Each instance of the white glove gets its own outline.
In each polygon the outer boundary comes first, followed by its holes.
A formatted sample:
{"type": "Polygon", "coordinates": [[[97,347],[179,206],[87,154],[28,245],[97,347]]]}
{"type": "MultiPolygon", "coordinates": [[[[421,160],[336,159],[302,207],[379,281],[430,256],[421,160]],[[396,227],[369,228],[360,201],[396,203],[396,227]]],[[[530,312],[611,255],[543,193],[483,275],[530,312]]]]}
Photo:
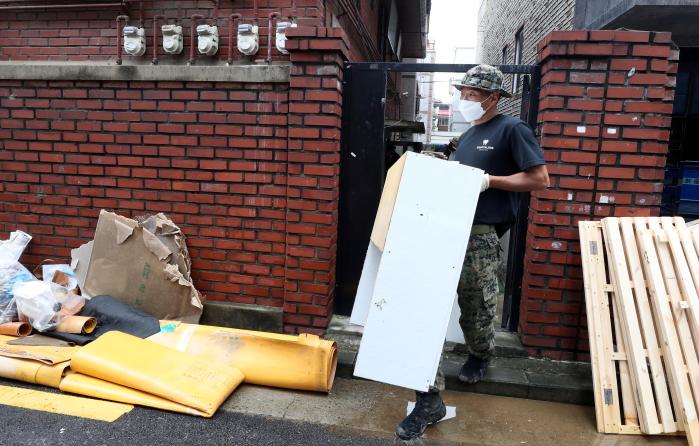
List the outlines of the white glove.
{"type": "Polygon", "coordinates": [[[481,193],[485,191],[489,188],[490,184],[490,178],[488,174],[484,174],[483,176],[481,185],[480,190],[481,193]]]}

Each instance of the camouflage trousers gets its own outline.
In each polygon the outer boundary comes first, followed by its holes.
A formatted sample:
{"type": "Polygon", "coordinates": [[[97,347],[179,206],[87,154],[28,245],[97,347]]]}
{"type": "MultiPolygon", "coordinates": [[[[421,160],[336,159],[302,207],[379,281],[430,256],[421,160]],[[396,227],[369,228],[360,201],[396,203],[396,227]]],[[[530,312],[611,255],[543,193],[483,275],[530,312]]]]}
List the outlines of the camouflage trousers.
{"type": "MultiPolygon", "coordinates": [[[[501,254],[500,241],[495,231],[482,234],[471,234],[457,289],[458,299],[461,315],[459,322],[463,332],[468,353],[483,359],[491,359],[494,348],[494,326],[493,321],[496,315],[497,299],[499,291],[498,281],[501,265],[501,254]]],[[[444,390],[444,377],[440,363],[435,384],[430,390],[444,390]]]]}

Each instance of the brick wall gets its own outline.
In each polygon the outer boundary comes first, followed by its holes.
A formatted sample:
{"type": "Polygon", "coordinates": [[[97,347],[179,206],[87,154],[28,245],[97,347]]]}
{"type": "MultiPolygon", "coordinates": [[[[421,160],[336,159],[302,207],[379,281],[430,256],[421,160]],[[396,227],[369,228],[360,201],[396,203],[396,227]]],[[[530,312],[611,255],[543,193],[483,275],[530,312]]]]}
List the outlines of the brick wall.
{"type": "MultiPolygon", "coordinates": [[[[71,249],[92,238],[99,209],[106,208],[128,216],[163,211],[182,227],[188,238],[195,284],[209,299],[283,307],[285,332],[322,332],[332,315],[336,249],[342,62],[348,55],[348,39],[341,30],[315,26],[302,26],[289,32],[289,82],[244,82],[68,80],[0,80],[0,239],[14,229],[23,229],[35,237],[22,261],[30,268],[47,258],[67,261],[71,249]]],[[[3,59],[22,54],[24,59],[41,60],[54,57],[73,60],[109,58],[113,49],[98,42],[87,53],[83,42],[19,41],[3,48],[3,59]]],[[[35,12],[0,22],[4,35],[31,30],[20,39],[26,39],[48,22],[37,21],[35,12]]],[[[95,24],[90,17],[102,12],[81,12],[73,27],[79,33],[95,24]]],[[[308,11],[321,9],[321,1],[296,0],[296,5],[308,11]]],[[[190,8],[201,5],[189,1],[190,8]]]]}
{"type": "Polygon", "coordinates": [[[0,183],[0,234],[20,227],[35,237],[23,261],[34,266],[46,258],[67,259],[71,249],[92,238],[100,208],[112,209],[124,215],[164,212],[182,227],[188,239],[196,285],[211,299],[282,306],[284,271],[286,155],[288,84],[239,84],[192,82],[136,82],[0,81],[0,137],[2,141],[0,183]]]}
{"type": "Polygon", "coordinates": [[[658,215],[664,176],[665,155],[667,151],[678,53],[671,42],[669,33],[633,31],[568,31],[551,33],[537,47],[543,75],[539,116],[541,140],[551,177],[551,188],[532,194],[522,290],[520,333],[523,343],[533,355],[542,355],[558,359],[587,359],[587,334],[577,223],[581,220],[596,220],[609,216],[639,216],[658,215]]]}
{"type": "Polygon", "coordinates": [[[318,330],[327,327],[333,312],[334,298],[339,192],[340,135],[342,112],[342,66],[348,54],[348,38],[340,28],[297,28],[290,33],[289,49],[291,50],[292,72],[289,95],[287,207],[286,274],[284,308],[284,327],[311,326],[318,330]]]}
{"type": "MultiPolygon", "coordinates": [[[[569,30],[573,28],[575,0],[521,0],[516,2],[504,0],[483,0],[479,14],[477,53],[477,59],[479,63],[485,63],[495,65],[502,64],[502,56],[503,48],[507,45],[507,58],[504,64],[514,64],[515,50],[515,34],[522,27],[524,35],[523,39],[522,64],[536,64],[537,44],[552,30],[569,30]]],[[[499,107],[502,112],[519,117],[521,100],[521,86],[512,99],[503,99],[500,103],[499,107]]],[[[508,90],[512,91],[512,75],[506,75],[505,80],[508,90]]]]}

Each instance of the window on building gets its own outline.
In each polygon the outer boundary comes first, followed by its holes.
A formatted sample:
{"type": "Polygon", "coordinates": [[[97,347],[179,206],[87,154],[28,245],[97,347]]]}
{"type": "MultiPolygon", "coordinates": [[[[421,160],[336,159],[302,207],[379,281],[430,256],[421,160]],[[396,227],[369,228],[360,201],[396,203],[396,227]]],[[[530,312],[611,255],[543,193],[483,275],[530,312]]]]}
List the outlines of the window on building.
{"type": "MultiPolygon", "coordinates": [[[[514,64],[518,65],[522,63],[523,39],[524,38],[523,27],[521,27],[515,34],[514,60],[514,64]]],[[[518,90],[521,76],[517,74],[513,75],[512,89],[512,93],[516,94],[518,90]]]]}
{"type": "Polygon", "coordinates": [[[506,65],[508,61],[508,47],[507,45],[503,47],[502,52],[501,64],[504,65],[506,65]]]}

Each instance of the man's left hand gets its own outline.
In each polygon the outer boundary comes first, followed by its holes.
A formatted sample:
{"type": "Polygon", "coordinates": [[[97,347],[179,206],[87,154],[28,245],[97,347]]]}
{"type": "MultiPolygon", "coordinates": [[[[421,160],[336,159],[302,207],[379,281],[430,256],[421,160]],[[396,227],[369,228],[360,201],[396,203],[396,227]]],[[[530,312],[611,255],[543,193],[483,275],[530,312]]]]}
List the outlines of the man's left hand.
{"type": "Polygon", "coordinates": [[[481,193],[487,190],[490,186],[490,177],[487,173],[483,175],[480,191],[481,193]]]}

